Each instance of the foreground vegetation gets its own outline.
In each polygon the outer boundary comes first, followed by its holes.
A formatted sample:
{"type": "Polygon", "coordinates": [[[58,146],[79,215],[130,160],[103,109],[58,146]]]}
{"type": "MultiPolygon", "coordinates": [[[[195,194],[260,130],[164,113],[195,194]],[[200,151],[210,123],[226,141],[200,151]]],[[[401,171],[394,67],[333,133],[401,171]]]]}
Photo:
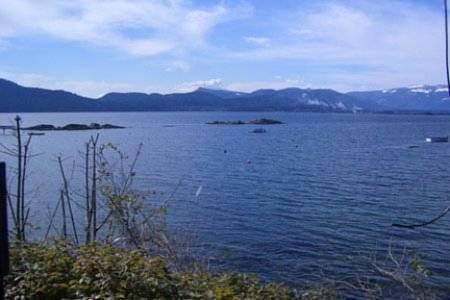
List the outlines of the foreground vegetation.
{"type": "Polygon", "coordinates": [[[278,284],[262,284],[254,276],[232,273],[213,275],[203,271],[179,272],[171,271],[164,259],[157,256],[152,257],[136,250],[127,250],[107,245],[93,244],[76,248],[65,241],[55,241],[51,245],[25,244],[18,244],[13,247],[11,253],[12,272],[7,278],[7,299],[129,299],[230,299],[324,299],[337,297],[333,292],[324,289],[310,290],[300,293],[278,284]]]}
{"type": "Polygon", "coordinates": [[[44,299],[48,300],[71,299],[170,299],[253,300],[277,300],[292,299],[305,300],[334,299],[448,299],[450,289],[431,287],[422,279],[430,275],[429,271],[425,269],[416,256],[404,264],[400,262],[389,252],[394,268],[372,261],[374,269],[378,271],[378,280],[373,280],[373,276],[361,277],[356,274],[351,279],[344,281],[331,280],[323,275],[317,274],[317,285],[308,284],[300,288],[294,289],[278,283],[268,283],[259,281],[256,276],[242,273],[214,273],[202,268],[176,269],[169,258],[141,250],[125,248],[103,243],[94,242],[81,246],[77,246],[67,240],[59,239],[44,244],[25,242],[14,243],[11,248],[11,272],[6,278],[6,299],[44,299]]]}

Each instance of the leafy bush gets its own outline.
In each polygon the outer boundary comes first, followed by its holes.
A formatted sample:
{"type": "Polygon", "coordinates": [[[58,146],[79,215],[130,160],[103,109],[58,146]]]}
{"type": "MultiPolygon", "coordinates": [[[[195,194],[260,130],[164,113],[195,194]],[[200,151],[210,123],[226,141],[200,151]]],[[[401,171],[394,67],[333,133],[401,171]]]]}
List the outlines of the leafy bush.
{"type": "Polygon", "coordinates": [[[138,251],[121,249],[106,245],[92,244],[77,248],[64,241],[56,241],[50,245],[26,244],[18,244],[11,248],[11,274],[7,276],[7,299],[44,299],[49,300],[58,299],[215,299],[219,300],[258,299],[325,299],[328,292],[321,292],[311,291],[303,294],[304,297],[296,296],[293,290],[278,284],[262,284],[254,276],[242,274],[230,273],[213,275],[206,272],[172,272],[168,269],[164,260],[158,257],[150,257],[138,251]]]}

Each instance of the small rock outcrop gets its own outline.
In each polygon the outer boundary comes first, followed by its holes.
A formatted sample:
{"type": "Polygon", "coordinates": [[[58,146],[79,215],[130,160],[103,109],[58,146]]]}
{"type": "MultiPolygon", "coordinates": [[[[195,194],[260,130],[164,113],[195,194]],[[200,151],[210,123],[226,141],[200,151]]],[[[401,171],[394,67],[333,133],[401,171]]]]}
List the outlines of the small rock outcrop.
{"type": "Polygon", "coordinates": [[[283,124],[283,122],[271,119],[262,118],[260,119],[253,120],[248,122],[248,124],[261,125],[270,125],[279,124],[283,124]]]}
{"type": "Polygon", "coordinates": [[[56,130],[56,127],[53,125],[45,124],[42,124],[38,125],[25,128],[22,129],[25,130],[30,130],[41,131],[45,131],[56,130]]]}
{"type": "Polygon", "coordinates": [[[236,120],[238,121],[213,121],[206,123],[209,125],[242,125],[246,124],[246,123],[240,120],[236,120]]]}
{"type": "MultiPolygon", "coordinates": [[[[91,123],[90,126],[90,128],[95,129],[102,129],[102,127],[103,126],[98,123],[91,123]]],[[[104,126],[108,125],[109,124],[104,124],[106,125],[103,125],[104,126]]]]}
{"type": "Polygon", "coordinates": [[[91,125],[81,124],[68,124],[64,126],[59,127],[53,126],[55,125],[44,124],[23,128],[23,130],[42,131],[75,131],[90,130],[111,129],[118,129],[125,128],[125,127],[108,124],[100,125],[102,124],[94,123],[89,124],[91,125]]]}
{"type": "Polygon", "coordinates": [[[114,125],[109,124],[105,124],[101,126],[102,127],[98,129],[120,129],[125,128],[125,127],[114,125]]]}
{"type": "Polygon", "coordinates": [[[58,130],[71,131],[81,130],[85,130],[94,129],[89,126],[90,125],[80,124],[69,124],[62,127],[58,128],[58,130]]]}

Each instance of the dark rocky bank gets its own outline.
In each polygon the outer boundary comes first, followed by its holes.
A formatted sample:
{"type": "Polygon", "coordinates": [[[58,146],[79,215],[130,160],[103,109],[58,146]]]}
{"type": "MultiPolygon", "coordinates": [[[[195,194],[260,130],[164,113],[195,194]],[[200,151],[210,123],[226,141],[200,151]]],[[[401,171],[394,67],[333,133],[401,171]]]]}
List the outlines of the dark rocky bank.
{"type": "Polygon", "coordinates": [[[23,128],[23,130],[44,131],[73,131],[90,130],[113,129],[120,129],[125,128],[125,127],[108,124],[104,124],[92,123],[90,125],[82,124],[68,124],[64,126],[59,127],[52,125],[46,124],[42,124],[34,126],[23,128]]]}

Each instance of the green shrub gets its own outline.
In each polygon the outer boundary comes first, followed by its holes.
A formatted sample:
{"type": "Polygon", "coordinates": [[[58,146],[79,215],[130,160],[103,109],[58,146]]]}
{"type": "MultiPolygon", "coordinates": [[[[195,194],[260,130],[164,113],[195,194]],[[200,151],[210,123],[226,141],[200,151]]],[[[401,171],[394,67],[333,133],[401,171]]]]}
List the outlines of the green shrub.
{"type": "Polygon", "coordinates": [[[48,300],[65,299],[215,299],[219,300],[260,299],[322,299],[326,298],[325,293],[309,292],[304,294],[305,297],[296,297],[293,291],[281,285],[260,283],[254,276],[244,274],[230,273],[213,275],[205,272],[172,272],[166,267],[166,263],[160,257],[149,257],[140,252],[116,248],[106,245],[93,244],[77,248],[65,242],[58,241],[50,245],[22,244],[14,245],[11,250],[11,274],[7,276],[7,299],[44,299],[48,300]]]}

